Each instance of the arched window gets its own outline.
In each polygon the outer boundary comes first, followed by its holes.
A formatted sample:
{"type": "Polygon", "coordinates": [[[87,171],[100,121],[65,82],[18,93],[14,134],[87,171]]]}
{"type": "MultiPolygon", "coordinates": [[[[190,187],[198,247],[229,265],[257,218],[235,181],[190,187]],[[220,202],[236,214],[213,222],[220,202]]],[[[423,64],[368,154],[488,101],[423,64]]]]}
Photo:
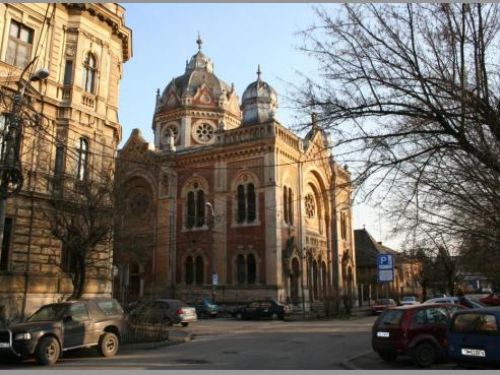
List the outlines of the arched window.
{"type": "Polygon", "coordinates": [[[237,221],[238,223],[242,223],[245,221],[246,217],[246,213],[245,194],[245,190],[243,185],[239,185],[237,191],[237,197],[238,203],[237,201],[238,206],[237,221]]]}
{"type": "Polygon", "coordinates": [[[77,179],[81,181],[83,181],[88,177],[87,175],[88,153],[88,142],[85,138],[80,138],[78,153],[77,179]]]}
{"type": "Polygon", "coordinates": [[[248,222],[252,222],[255,221],[256,217],[256,200],[255,189],[254,184],[250,183],[247,187],[248,191],[247,197],[248,213],[248,222]]]}
{"type": "Polygon", "coordinates": [[[204,269],[203,260],[201,256],[197,256],[196,259],[195,267],[196,275],[196,285],[203,285],[204,275],[204,269]]]}
{"type": "Polygon", "coordinates": [[[299,287],[300,267],[299,262],[297,258],[293,258],[292,263],[291,285],[291,297],[293,304],[297,304],[299,300],[299,287]]]}
{"type": "Polygon", "coordinates": [[[341,225],[341,237],[342,239],[346,239],[347,237],[347,231],[346,214],[343,212],[341,212],[341,219],[340,217],[341,225]]]}
{"type": "Polygon", "coordinates": [[[191,229],[194,225],[195,221],[195,211],[196,213],[195,205],[194,192],[190,191],[187,196],[188,200],[187,205],[187,227],[191,229]]]}
{"type": "Polygon", "coordinates": [[[247,258],[247,280],[248,284],[255,284],[256,280],[256,263],[255,258],[253,254],[249,254],[247,258]]]}
{"type": "Polygon", "coordinates": [[[293,193],[292,189],[286,186],[284,186],[283,197],[284,215],[284,219],[285,223],[292,225],[293,225],[293,193]]]}
{"type": "Polygon", "coordinates": [[[245,272],[245,261],[244,256],[240,254],[237,258],[237,284],[240,285],[244,285],[246,277],[245,272]]]}
{"type": "Polygon", "coordinates": [[[202,227],[205,223],[205,195],[204,191],[200,189],[198,183],[193,184],[194,190],[189,191],[187,194],[187,208],[186,227],[190,229],[194,227],[202,227]]]}
{"type": "Polygon", "coordinates": [[[284,187],[283,196],[284,215],[284,219],[285,223],[288,223],[288,189],[285,185],[284,187]]]}
{"type": "Polygon", "coordinates": [[[249,222],[250,223],[256,221],[256,198],[255,187],[253,183],[243,184],[238,185],[237,190],[237,223],[249,222]]]}
{"type": "Polygon", "coordinates": [[[90,93],[94,93],[95,87],[97,67],[96,66],[96,60],[93,54],[88,53],[86,58],[84,62],[83,79],[83,86],[85,91],[90,93]]]}
{"type": "Polygon", "coordinates": [[[186,260],[185,267],[185,272],[186,284],[189,285],[193,284],[194,280],[194,268],[193,261],[192,257],[188,257],[186,260]]]}
{"type": "Polygon", "coordinates": [[[196,222],[196,226],[199,227],[203,226],[205,223],[205,200],[204,191],[202,190],[198,190],[197,195],[197,203],[196,222]]]}

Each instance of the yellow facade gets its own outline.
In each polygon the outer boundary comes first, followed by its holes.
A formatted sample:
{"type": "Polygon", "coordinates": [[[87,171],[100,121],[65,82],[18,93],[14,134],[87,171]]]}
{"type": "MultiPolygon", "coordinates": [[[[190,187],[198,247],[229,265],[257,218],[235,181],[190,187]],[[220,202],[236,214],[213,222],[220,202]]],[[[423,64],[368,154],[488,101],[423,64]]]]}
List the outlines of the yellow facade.
{"type": "MultiPolygon", "coordinates": [[[[0,5],[0,80],[3,94],[8,97],[18,90],[18,81],[24,82],[41,67],[50,70],[47,79],[26,85],[23,113],[42,114],[44,119],[36,125],[27,119],[24,123],[23,142],[20,150],[24,180],[21,192],[7,200],[7,217],[12,226],[8,243],[2,250],[0,277],[0,312],[3,318],[11,319],[28,314],[41,304],[63,298],[71,293],[71,283],[62,264],[61,243],[52,235],[47,222],[47,199],[56,173],[70,186],[83,177],[98,181],[100,174],[114,169],[114,156],[121,137],[121,127],[118,121],[118,95],[123,63],[132,56],[131,31],[124,25],[124,9],[118,4],[26,3],[4,4],[0,5]],[[24,66],[37,58],[22,77],[24,66]],[[81,155],[85,150],[85,160],[81,155]]],[[[111,264],[103,258],[90,273],[85,292],[89,294],[111,294],[111,264]]],[[[100,249],[107,254],[112,254],[111,240],[100,249]]],[[[9,101],[3,103],[5,112],[12,110],[9,101]]]]}

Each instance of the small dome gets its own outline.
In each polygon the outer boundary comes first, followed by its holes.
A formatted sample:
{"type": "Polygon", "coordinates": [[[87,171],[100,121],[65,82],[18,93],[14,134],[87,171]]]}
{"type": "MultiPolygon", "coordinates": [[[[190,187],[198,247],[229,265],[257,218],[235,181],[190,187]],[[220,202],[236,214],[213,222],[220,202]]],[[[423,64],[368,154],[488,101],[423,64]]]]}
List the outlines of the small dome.
{"type": "Polygon", "coordinates": [[[242,98],[243,125],[266,122],[274,118],[276,110],[278,107],[277,93],[269,84],[261,79],[260,65],[257,72],[257,80],[249,85],[244,92],[242,98]]]}
{"type": "Polygon", "coordinates": [[[240,111],[237,104],[233,106],[226,104],[238,99],[237,98],[234,87],[229,85],[217,77],[214,73],[214,65],[212,61],[202,53],[201,49],[202,41],[198,36],[198,52],[187,62],[184,74],[172,79],[157,99],[156,112],[187,105],[192,105],[193,100],[200,90],[209,94],[202,99],[207,105],[211,104],[221,106],[227,109],[235,115],[240,117],[240,111]],[[231,109],[233,107],[237,108],[231,109]]]}

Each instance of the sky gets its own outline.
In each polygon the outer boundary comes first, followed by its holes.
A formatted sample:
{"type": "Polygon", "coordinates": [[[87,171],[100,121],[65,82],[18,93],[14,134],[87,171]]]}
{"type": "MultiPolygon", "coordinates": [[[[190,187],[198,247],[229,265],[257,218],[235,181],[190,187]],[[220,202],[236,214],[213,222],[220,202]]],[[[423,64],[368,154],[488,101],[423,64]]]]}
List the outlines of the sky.
{"type": "MultiPolygon", "coordinates": [[[[302,120],[287,99],[293,91],[293,85],[301,82],[298,72],[308,76],[317,77],[318,73],[314,60],[298,49],[302,41],[298,33],[315,23],[314,4],[308,3],[278,4],[262,3],[201,3],[197,4],[169,3],[122,3],[126,10],[125,19],[133,34],[133,57],[125,64],[121,86],[119,118],[123,129],[122,147],[134,128],[139,128],[146,140],[152,143],[154,139],[151,127],[157,89],[163,90],[172,78],[183,74],[186,62],[199,50],[196,41],[199,33],[203,41],[202,52],[214,62],[214,73],[221,79],[229,84],[233,83],[240,99],[246,87],[256,80],[257,67],[260,63],[263,79],[277,91],[279,104],[277,117],[284,126],[292,127],[302,120]]],[[[381,218],[380,210],[354,201],[354,229],[365,228],[379,241],[398,250],[401,240],[390,234],[390,225],[381,218]]],[[[333,12],[341,4],[322,4],[333,12]]]]}

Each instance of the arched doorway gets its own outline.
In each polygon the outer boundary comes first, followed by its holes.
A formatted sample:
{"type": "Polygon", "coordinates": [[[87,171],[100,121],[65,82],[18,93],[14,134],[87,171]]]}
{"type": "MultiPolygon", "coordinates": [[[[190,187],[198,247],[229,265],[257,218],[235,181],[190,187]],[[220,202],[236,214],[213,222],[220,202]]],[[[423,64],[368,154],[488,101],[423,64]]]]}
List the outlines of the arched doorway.
{"type": "Polygon", "coordinates": [[[300,267],[299,262],[297,258],[293,258],[292,263],[292,265],[291,270],[292,268],[291,277],[291,299],[293,304],[298,304],[299,302],[299,285],[300,271],[300,267]]]}

